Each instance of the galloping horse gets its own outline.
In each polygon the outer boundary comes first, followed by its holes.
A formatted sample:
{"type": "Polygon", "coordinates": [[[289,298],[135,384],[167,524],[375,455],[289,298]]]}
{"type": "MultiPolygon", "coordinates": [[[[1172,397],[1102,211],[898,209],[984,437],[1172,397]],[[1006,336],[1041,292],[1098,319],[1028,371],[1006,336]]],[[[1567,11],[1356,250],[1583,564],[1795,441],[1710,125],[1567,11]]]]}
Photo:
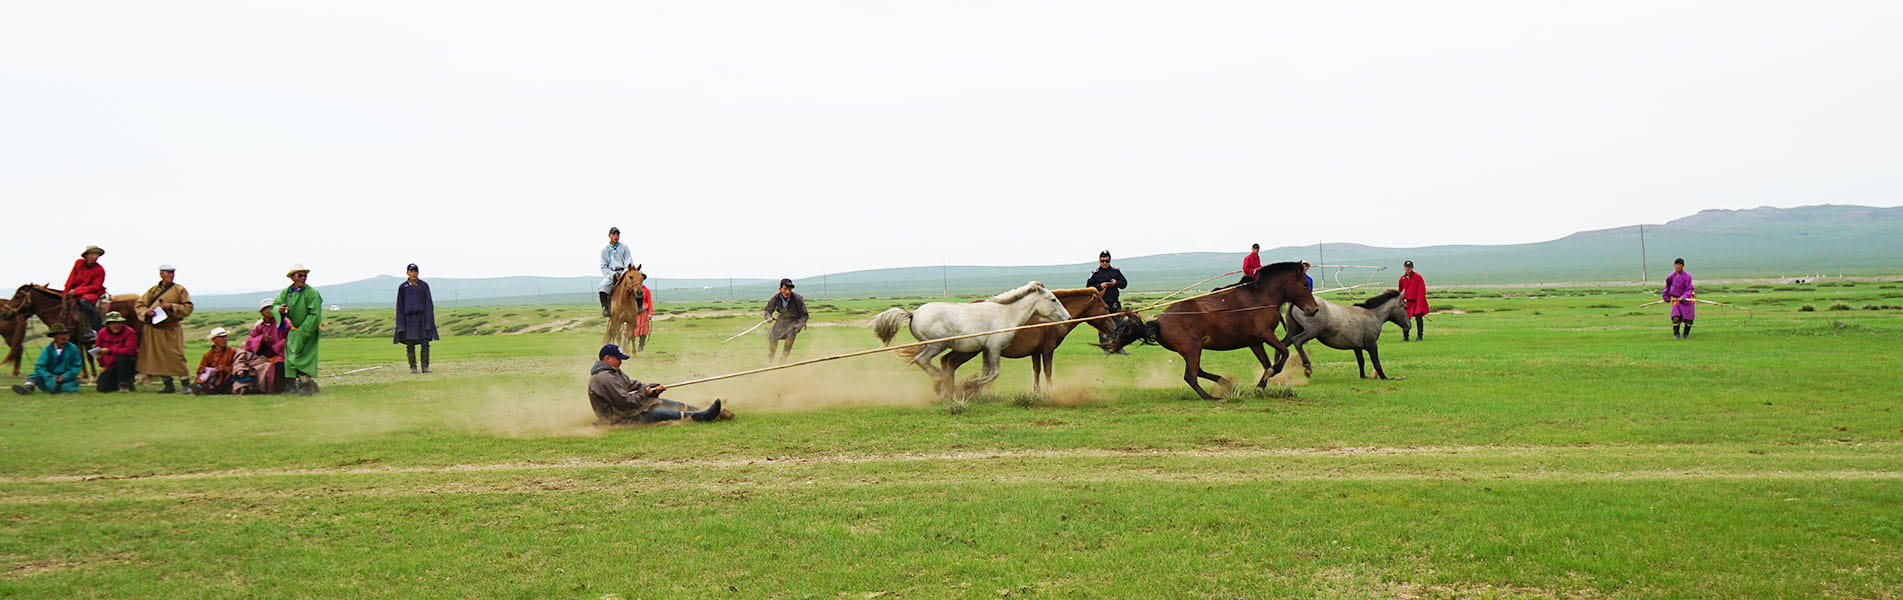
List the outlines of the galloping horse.
{"type": "MultiPolygon", "coordinates": [[[[1041,383],[1052,381],[1054,351],[1077,325],[1077,323],[1017,331],[1000,356],[1011,359],[1031,357],[1035,389],[1041,389],[1041,383]]],[[[1094,288],[1051,290],[1073,319],[1092,317],[1111,313],[1102,299],[1102,290],[1094,288]]],[[[941,370],[952,371],[980,353],[949,351],[940,360],[941,370]]],[[[1114,334],[1117,326],[1115,317],[1085,321],[1105,334],[1114,334]]],[[[1033,316],[1025,325],[1051,322],[1040,316],[1033,316]]]]}
{"type": "Polygon", "coordinates": [[[628,341],[635,339],[634,333],[643,298],[642,286],[647,278],[642,272],[642,265],[637,264],[625,271],[616,278],[610,294],[610,316],[607,330],[603,338],[602,344],[615,343],[625,347],[628,341]]]}
{"type": "Polygon", "coordinates": [[[1156,341],[1185,358],[1184,381],[1204,400],[1217,400],[1200,386],[1199,377],[1226,384],[1226,378],[1201,370],[1201,355],[1204,350],[1226,351],[1247,347],[1255,354],[1265,371],[1255,387],[1262,390],[1275,370],[1263,347],[1265,343],[1276,348],[1276,364],[1286,360],[1289,351],[1275,332],[1280,320],[1280,304],[1291,302],[1305,313],[1312,314],[1320,308],[1306,284],[1300,263],[1282,262],[1266,266],[1257,271],[1254,279],[1226,288],[1215,294],[1174,303],[1156,319],[1145,323],[1144,332],[1124,331],[1112,345],[1113,351],[1137,339],[1156,341]]]}
{"type": "MultiPolygon", "coordinates": [[[[1025,325],[1035,314],[1055,322],[1072,318],[1062,303],[1039,282],[1033,281],[1023,286],[997,295],[984,302],[970,303],[930,302],[911,312],[894,306],[876,316],[872,324],[874,332],[883,344],[889,344],[900,327],[909,324],[910,333],[921,342],[1025,325]]],[[[966,383],[964,389],[971,393],[977,391],[998,378],[1001,354],[1019,332],[1007,332],[931,344],[899,351],[901,356],[933,378],[935,391],[948,398],[956,391],[955,368],[943,369],[932,366],[932,359],[944,352],[951,351],[984,354],[984,363],[981,375],[966,383]]]]}
{"type": "MultiPolygon", "coordinates": [[[[1379,358],[1377,344],[1384,322],[1398,323],[1405,335],[1410,329],[1405,300],[1399,297],[1400,291],[1388,291],[1356,305],[1346,307],[1325,301],[1320,301],[1321,309],[1312,316],[1289,310],[1287,328],[1289,334],[1283,339],[1284,343],[1293,346],[1302,359],[1305,374],[1312,373],[1312,367],[1303,347],[1309,340],[1318,340],[1328,347],[1355,351],[1361,378],[1367,378],[1363,350],[1372,361],[1377,375],[1381,379],[1387,379],[1379,358]]],[[[1275,366],[1279,373],[1287,356],[1281,356],[1275,366]]]]}
{"type": "MultiPolygon", "coordinates": [[[[6,302],[4,310],[0,310],[0,320],[18,320],[17,330],[24,331],[26,317],[36,316],[47,326],[57,323],[66,325],[70,330],[78,331],[80,322],[85,317],[70,304],[79,300],[67,300],[59,290],[52,289],[49,285],[28,284],[20,285],[13,297],[6,302]]],[[[127,324],[137,329],[142,328],[143,320],[134,315],[134,305],[138,295],[116,295],[111,297],[107,311],[117,311],[127,318],[127,324]]],[[[94,360],[89,352],[83,354],[83,375],[90,378],[96,371],[94,360]]],[[[16,376],[19,368],[20,346],[16,343],[8,355],[8,360],[14,363],[16,376]]],[[[74,339],[73,343],[83,350],[90,350],[93,342],[74,339]]]]}

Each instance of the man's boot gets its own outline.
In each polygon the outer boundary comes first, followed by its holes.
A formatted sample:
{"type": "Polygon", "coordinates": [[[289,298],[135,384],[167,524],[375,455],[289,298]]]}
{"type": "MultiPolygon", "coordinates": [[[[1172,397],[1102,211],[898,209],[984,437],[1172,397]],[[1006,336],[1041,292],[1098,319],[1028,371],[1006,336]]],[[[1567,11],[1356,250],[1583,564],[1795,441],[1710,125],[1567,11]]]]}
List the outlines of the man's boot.
{"type": "Polygon", "coordinates": [[[1674,339],[1680,339],[1682,336],[1681,329],[1683,324],[1677,323],[1673,323],[1673,335],[1674,339]]]}
{"type": "Polygon", "coordinates": [[[606,292],[598,292],[599,300],[602,307],[602,316],[606,317],[610,316],[610,295],[606,292]]]}
{"type": "Polygon", "coordinates": [[[410,372],[415,375],[419,372],[418,368],[417,351],[415,344],[406,345],[408,363],[410,372]]]}
{"type": "Polygon", "coordinates": [[[296,381],[296,393],[300,396],[311,396],[317,392],[317,387],[313,378],[308,375],[299,375],[296,381]]]}
{"type": "Polygon", "coordinates": [[[26,384],[16,384],[11,386],[12,391],[21,395],[31,395],[35,390],[33,386],[26,384]]]}
{"type": "Polygon", "coordinates": [[[1684,327],[1682,339],[1688,339],[1692,328],[1692,323],[1688,321],[1684,323],[1684,327]]]}
{"type": "Polygon", "coordinates": [[[426,374],[431,372],[430,369],[430,348],[427,343],[422,345],[421,352],[421,372],[426,374]]]}
{"type": "Polygon", "coordinates": [[[162,378],[163,385],[162,389],[157,392],[160,394],[170,394],[177,393],[177,388],[175,387],[173,377],[166,376],[162,378]]]}
{"type": "Polygon", "coordinates": [[[715,420],[721,416],[721,408],[723,400],[717,399],[710,407],[704,410],[688,414],[696,422],[710,422],[715,420]]]}

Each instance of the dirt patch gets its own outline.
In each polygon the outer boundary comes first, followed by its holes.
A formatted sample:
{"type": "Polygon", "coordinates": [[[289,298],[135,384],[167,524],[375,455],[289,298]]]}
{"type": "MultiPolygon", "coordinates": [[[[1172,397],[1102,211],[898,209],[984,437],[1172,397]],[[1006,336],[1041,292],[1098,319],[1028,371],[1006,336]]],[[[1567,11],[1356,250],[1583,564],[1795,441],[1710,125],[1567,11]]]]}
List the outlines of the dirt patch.
{"type": "Polygon", "coordinates": [[[81,559],[46,559],[30,560],[15,556],[8,557],[7,566],[4,571],[0,571],[0,579],[22,578],[46,573],[136,562],[138,557],[128,551],[100,556],[81,559]]]}

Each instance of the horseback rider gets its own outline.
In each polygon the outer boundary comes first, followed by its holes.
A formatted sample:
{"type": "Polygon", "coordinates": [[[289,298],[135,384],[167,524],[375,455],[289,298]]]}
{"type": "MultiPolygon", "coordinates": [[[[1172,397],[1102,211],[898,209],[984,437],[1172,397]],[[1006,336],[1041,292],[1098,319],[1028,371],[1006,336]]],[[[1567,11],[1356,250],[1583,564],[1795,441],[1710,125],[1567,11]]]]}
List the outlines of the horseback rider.
{"type": "Polygon", "coordinates": [[[64,301],[76,303],[78,308],[87,318],[78,325],[82,326],[77,339],[87,341],[94,339],[95,332],[103,325],[97,305],[100,298],[105,292],[104,282],[105,270],[97,261],[106,252],[98,246],[88,246],[83,250],[81,258],[76,260],[65,283],[62,297],[64,301]]]}
{"type": "Polygon", "coordinates": [[[609,244],[600,252],[600,267],[603,278],[598,289],[598,294],[604,317],[610,316],[609,312],[613,288],[623,272],[632,264],[631,248],[619,242],[620,234],[618,227],[611,227],[608,233],[609,244]]]}
{"type": "MultiPolygon", "coordinates": [[[[1111,312],[1119,312],[1123,310],[1120,301],[1120,290],[1126,287],[1128,283],[1121,271],[1111,265],[1111,253],[1107,250],[1102,250],[1099,256],[1097,269],[1091,273],[1086,283],[1087,287],[1102,290],[1102,300],[1111,312]]],[[[1099,331],[1100,343],[1106,354],[1128,354],[1120,348],[1113,351],[1111,345],[1113,341],[1110,335],[1099,331]]]]}

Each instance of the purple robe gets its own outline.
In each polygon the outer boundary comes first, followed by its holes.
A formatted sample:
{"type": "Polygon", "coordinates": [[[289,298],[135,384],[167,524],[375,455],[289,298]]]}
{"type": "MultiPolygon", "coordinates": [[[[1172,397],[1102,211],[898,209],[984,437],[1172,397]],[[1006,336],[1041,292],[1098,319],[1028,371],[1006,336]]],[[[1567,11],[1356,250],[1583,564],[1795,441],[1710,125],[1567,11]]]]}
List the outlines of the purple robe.
{"type": "Polygon", "coordinates": [[[1662,299],[1671,302],[1671,316],[1685,320],[1693,320],[1695,315],[1695,303],[1688,299],[1682,302],[1677,300],[1691,296],[1694,292],[1692,278],[1688,272],[1679,271],[1667,276],[1665,288],[1662,293],[1662,299]]]}
{"type": "Polygon", "coordinates": [[[396,310],[396,324],[393,342],[407,344],[426,343],[440,339],[434,317],[433,299],[429,287],[425,281],[419,279],[414,285],[407,280],[400,284],[397,291],[396,310]]]}

